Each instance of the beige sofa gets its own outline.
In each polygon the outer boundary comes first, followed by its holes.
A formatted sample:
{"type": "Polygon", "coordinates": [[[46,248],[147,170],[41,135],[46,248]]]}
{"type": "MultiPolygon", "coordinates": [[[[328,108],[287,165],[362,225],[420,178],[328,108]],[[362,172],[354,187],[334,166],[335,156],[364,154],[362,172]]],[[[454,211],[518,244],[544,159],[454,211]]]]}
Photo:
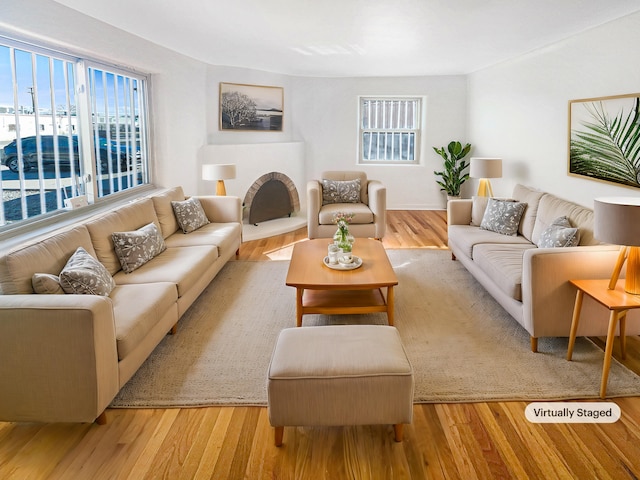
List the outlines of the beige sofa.
{"type": "MultiPolygon", "coordinates": [[[[448,245],[454,258],[461,262],[478,281],[530,335],[532,351],[537,352],[539,337],[569,337],[576,289],[568,283],[570,279],[610,278],[620,247],[600,244],[593,236],[593,211],[550,194],[517,184],[511,198],[527,204],[515,237],[479,228],[487,204],[478,198],[449,201],[447,206],[448,222],[448,245]],[[541,235],[554,220],[567,215],[573,227],[577,227],[580,235],[579,245],[563,248],[537,248],[541,235]]],[[[607,336],[608,311],[590,298],[585,297],[577,336],[607,336]]],[[[640,312],[636,310],[628,313],[627,334],[640,334],[640,312]]]]}
{"type": "Polygon", "coordinates": [[[0,406],[0,421],[78,422],[105,421],[104,411],[121,388],[132,376],[167,333],[174,330],[179,319],[231,257],[238,253],[242,236],[240,199],[236,197],[197,197],[210,223],[188,234],[180,230],[170,201],[184,201],[185,196],[181,188],[177,187],[154,194],[95,217],[29,245],[22,246],[0,257],[0,406]],[[36,273],[58,274],[78,247],[82,247],[105,266],[117,284],[108,296],[71,294],[46,295],[33,293],[32,276],[36,273]],[[167,248],[131,274],[122,271],[110,233],[133,231],[152,222],[159,228],[167,248]]]}

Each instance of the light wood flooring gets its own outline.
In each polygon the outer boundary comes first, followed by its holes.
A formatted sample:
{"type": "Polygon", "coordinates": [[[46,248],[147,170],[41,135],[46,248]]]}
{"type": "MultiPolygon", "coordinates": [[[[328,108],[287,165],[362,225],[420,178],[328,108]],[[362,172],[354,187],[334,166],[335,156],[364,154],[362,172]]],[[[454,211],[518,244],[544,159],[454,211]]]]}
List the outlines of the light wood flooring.
{"type": "MultiPolygon", "coordinates": [[[[392,426],[313,428],[285,428],[283,447],[275,448],[265,408],[254,407],[171,409],[119,409],[107,411],[108,424],[24,424],[0,423],[0,479],[267,479],[508,479],[550,479],[565,478],[588,479],[630,479],[640,477],[640,398],[614,399],[622,411],[622,418],[614,424],[532,424],[525,419],[525,402],[414,405],[414,422],[404,428],[404,442],[394,443],[392,426]]],[[[382,243],[388,248],[446,248],[446,221],[444,211],[390,211],[389,230],[382,243]]],[[[294,243],[306,239],[306,228],[289,234],[245,243],[241,248],[240,259],[268,261],[288,257],[294,243]]],[[[633,337],[628,343],[628,365],[640,373],[640,343],[633,337]]]]}

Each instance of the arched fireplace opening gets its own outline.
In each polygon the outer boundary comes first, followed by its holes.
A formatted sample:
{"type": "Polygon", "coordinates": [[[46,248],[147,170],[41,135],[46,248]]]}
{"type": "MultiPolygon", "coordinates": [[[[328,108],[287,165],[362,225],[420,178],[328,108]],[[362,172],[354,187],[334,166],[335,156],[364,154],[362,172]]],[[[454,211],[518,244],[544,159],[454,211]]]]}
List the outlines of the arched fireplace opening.
{"type": "Polygon", "coordinates": [[[290,178],[283,174],[278,172],[271,172],[262,176],[254,182],[247,193],[244,200],[244,214],[250,224],[255,224],[265,221],[289,216],[294,212],[299,211],[300,207],[298,193],[294,183],[290,178]]]}

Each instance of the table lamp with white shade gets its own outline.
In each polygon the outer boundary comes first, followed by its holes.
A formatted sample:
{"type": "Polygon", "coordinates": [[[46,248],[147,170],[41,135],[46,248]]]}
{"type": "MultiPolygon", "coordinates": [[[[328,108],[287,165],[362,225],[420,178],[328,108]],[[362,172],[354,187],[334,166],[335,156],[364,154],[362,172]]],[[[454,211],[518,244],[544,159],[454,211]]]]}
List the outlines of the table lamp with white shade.
{"type": "Polygon", "coordinates": [[[603,242],[622,246],[609,283],[609,289],[614,290],[625,261],[626,265],[625,292],[640,296],[640,197],[602,197],[594,200],[594,237],[603,242]]]}
{"type": "Polygon", "coordinates": [[[226,190],[224,182],[225,179],[232,179],[236,178],[236,164],[204,164],[202,167],[202,180],[217,181],[216,191],[216,195],[222,196],[226,196],[226,190]]]}
{"type": "Polygon", "coordinates": [[[469,176],[472,178],[480,178],[477,195],[479,196],[493,197],[493,192],[489,178],[502,178],[502,159],[498,158],[472,157],[470,160],[470,167],[469,176]]]}

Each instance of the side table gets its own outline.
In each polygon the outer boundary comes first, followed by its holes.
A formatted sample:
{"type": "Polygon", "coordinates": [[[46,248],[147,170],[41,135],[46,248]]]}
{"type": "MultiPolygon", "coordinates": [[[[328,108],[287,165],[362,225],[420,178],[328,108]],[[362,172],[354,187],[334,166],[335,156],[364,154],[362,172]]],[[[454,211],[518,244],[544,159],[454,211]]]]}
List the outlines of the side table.
{"type": "Polygon", "coordinates": [[[597,280],[573,280],[569,282],[576,287],[577,291],[571,326],[567,356],[567,360],[571,361],[581,310],[584,294],[586,294],[605,307],[610,311],[600,390],[600,397],[604,399],[606,395],[606,390],[611,361],[614,340],[618,321],[620,325],[620,343],[622,359],[626,357],[626,342],[625,333],[627,312],[632,309],[640,308],[640,295],[629,294],[624,291],[624,280],[619,280],[614,290],[608,289],[609,279],[599,279],[597,280]]]}

